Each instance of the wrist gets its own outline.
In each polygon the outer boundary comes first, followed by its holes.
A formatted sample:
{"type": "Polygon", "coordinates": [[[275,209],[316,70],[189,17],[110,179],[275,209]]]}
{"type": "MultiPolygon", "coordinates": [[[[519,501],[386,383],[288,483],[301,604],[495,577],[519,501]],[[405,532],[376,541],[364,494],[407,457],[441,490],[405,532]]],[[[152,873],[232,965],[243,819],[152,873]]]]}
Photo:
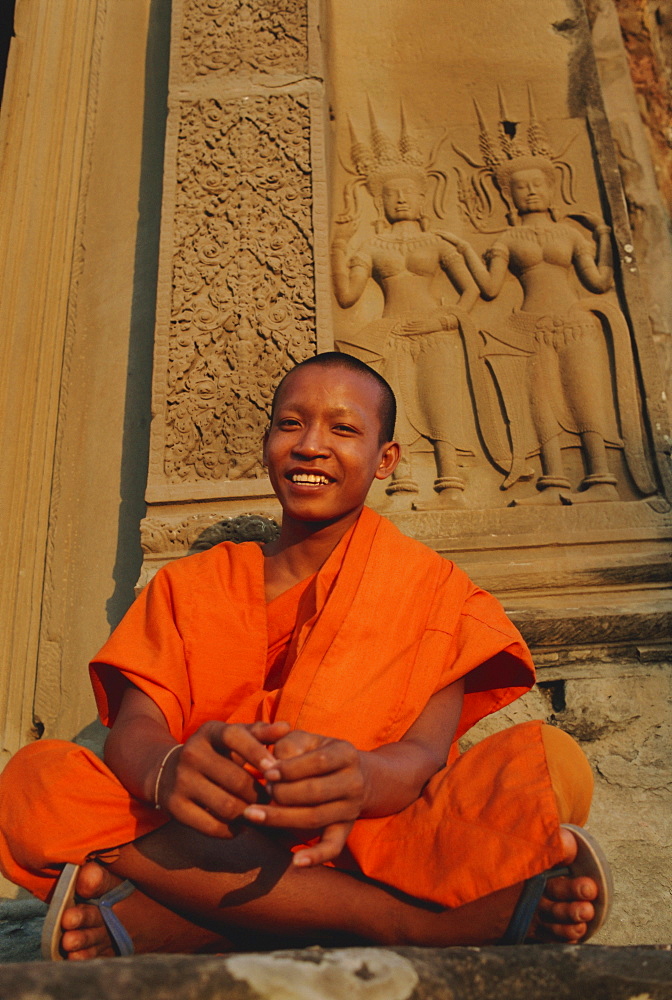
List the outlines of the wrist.
{"type": "Polygon", "coordinates": [[[159,764],[153,786],[152,803],[157,811],[162,808],[159,799],[162,781],[165,771],[166,766],[173,755],[182,748],[182,744],[176,743],[168,749],[162,758],[159,764]]]}
{"type": "Polygon", "coordinates": [[[362,777],[363,790],[362,801],[360,811],[360,816],[365,817],[371,814],[374,806],[372,789],[373,785],[371,773],[372,756],[370,751],[358,751],[360,770],[362,777]]]}

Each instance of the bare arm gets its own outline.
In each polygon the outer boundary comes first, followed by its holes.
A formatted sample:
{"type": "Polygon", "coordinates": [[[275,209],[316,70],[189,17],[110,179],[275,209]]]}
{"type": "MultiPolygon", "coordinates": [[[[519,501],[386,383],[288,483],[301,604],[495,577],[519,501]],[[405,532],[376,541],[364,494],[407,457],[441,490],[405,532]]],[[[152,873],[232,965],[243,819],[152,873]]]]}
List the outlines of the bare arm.
{"type": "Polygon", "coordinates": [[[364,777],[365,793],[360,816],[383,816],[401,811],[417,799],[429,779],[445,766],[448,755],[461,714],[465,682],[461,678],[432,697],[418,719],[398,743],[385,745],[370,752],[359,752],[364,777]]]}
{"type": "Polygon", "coordinates": [[[575,218],[592,231],[597,242],[596,255],[594,256],[585,240],[577,233],[573,260],[579,277],[583,285],[590,291],[598,294],[608,291],[613,285],[613,263],[611,241],[611,228],[598,216],[592,213],[579,213],[569,216],[575,218]]]}
{"type": "Polygon", "coordinates": [[[435,234],[454,245],[456,249],[463,257],[464,261],[480,292],[484,299],[489,300],[494,299],[501,291],[508,269],[508,261],[505,257],[498,254],[493,256],[488,267],[471,245],[454,234],[446,231],[437,230],[435,234]]]}
{"type": "Polygon", "coordinates": [[[258,799],[259,785],[243,765],[248,762],[260,772],[275,764],[275,759],[265,746],[287,734],[289,728],[286,723],[242,725],[230,725],[214,720],[203,725],[182,746],[171,736],[164,715],[148,695],[131,685],[124,694],[119,712],[105,745],[105,762],[131,794],[143,801],[158,805],[181,822],[213,837],[231,837],[230,822],[240,817],[245,807],[258,799]]]}
{"type": "Polygon", "coordinates": [[[105,745],[104,754],[105,762],[132,795],[144,801],[153,802],[154,788],[158,771],[166,753],[177,743],[171,735],[164,715],[150,697],[131,684],[124,694],[118,715],[111,729],[105,745]]]}
{"type": "Polygon", "coordinates": [[[350,262],[349,243],[357,228],[357,220],[347,217],[336,220],[337,229],[332,244],[331,256],[332,260],[332,277],[335,296],[341,308],[348,308],[355,304],[361,296],[371,275],[371,269],[360,261],[350,262]]]}
{"type": "Polygon", "coordinates": [[[449,258],[441,257],[441,265],[453,285],[461,293],[457,304],[466,311],[470,310],[479,297],[479,290],[462,256],[458,253],[451,253],[449,258]]]}

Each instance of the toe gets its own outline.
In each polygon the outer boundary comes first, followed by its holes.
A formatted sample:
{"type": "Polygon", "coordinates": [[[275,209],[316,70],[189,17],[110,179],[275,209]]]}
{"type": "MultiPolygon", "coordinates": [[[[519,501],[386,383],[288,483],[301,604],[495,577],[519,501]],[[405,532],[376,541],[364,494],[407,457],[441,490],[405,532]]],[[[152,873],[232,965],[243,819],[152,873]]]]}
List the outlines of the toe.
{"type": "Polygon", "coordinates": [[[594,916],[594,907],[590,901],[583,901],[574,899],[568,902],[560,902],[542,898],[537,912],[540,920],[547,925],[567,925],[580,923],[585,924],[591,921],[594,916]]]}
{"type": "Polygon", "coordinates": [[[578,923],[566,924],[562,923],[554,924],[540,924],[537,932],[536,939],[541,942],[547,943],[558,942],[562,942],[570,944],[577,943],[582,940],[587,931],[587,925],[584,921],[578,923]]]}
{"type": "Polygon", "coordinates": [[[103,927],[93,927],[64,932],[61,943],[63,951],[67,953],[70,959],[80,960],[86,957],[96,957],[106,953],[112,954],[108,935],[103,927]]]}
{"type": "Polygon", "coordinates": [[[120,881],[95,861],[89,861],[82,866],[78,875],[76,888],[77,894],[80,898],[87,899],[101,896],[120,881]]]}
{"type": "Polygon", "coordinates": [[[100,928],[104,927],[102,917],[98,908],[92,905],[83,904],[79,904],[66,910],[63,915],[61,925],[64,931],[101,927],[100,928]]]}
{"type": "Polygon", "coordinates": [[[560,877],[549,880],[543,894],[551,900],[559,901],[580,900],[595,900],[598,895],[598,887],[596,882],[591,878],[584,876],[574,878],[560,877]]]}

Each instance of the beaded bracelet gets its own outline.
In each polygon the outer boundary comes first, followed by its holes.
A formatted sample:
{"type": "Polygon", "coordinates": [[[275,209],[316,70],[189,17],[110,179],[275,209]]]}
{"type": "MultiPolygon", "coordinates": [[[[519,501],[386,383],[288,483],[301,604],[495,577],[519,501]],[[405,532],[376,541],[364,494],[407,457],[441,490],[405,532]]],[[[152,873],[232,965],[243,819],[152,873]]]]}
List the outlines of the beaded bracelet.
{"type": "Polygon", "coordinates": [[[169,749],[165,755],[160,765],[155,782],[153,799],[154,803],[154,808],[158,811],[161,807],[158,800],[159,785],[166,763],[175,750],[180,749],[183,745],[178,743],[169,749]]]}

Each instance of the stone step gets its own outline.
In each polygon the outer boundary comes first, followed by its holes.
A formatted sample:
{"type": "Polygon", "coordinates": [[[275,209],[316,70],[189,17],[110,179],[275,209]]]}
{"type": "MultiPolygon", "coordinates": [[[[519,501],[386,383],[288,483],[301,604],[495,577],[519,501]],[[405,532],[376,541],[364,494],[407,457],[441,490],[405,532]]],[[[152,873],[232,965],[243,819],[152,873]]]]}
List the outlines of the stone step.
{"type": "Polygon", "coordinates": [[[672,996],[672,950],[668,947],[635,947],[538,945],[534,946],[430,949],[364,947],[336,949],[311,948],[293,951],[212,956],[156,955],[78,963],[10,963],[0,968],[0,1000],[129,1000],[305,1000],[670,1000],[672,996]]]}

